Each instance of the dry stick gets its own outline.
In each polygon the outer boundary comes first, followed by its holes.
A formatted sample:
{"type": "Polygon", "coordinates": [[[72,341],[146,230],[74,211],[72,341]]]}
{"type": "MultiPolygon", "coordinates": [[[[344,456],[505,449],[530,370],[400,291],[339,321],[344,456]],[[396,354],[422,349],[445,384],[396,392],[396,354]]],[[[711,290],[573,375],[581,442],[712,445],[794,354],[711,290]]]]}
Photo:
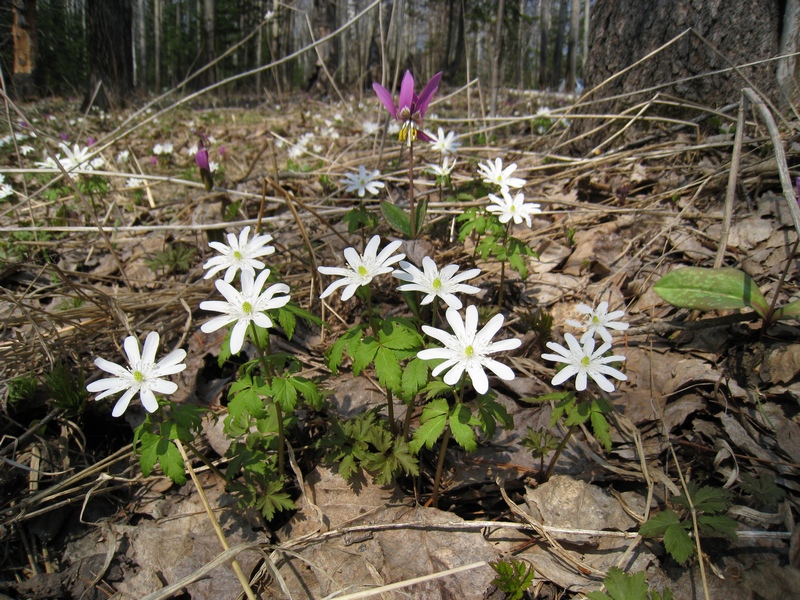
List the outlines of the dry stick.
{"type": "MultiPolygon", "coordinates": [[[[209,519],[225,551],[230,549],[224,534],[218,521],[210,505],[203,489],[197,477],[180,439],[175,439],[174,441],[180,453],[201,500],[206,510],[209,519]]],[[[234,556],[231,560],[231,565],[246,595],[249,600],[256,600],[256,597],[236,558],[234,556]]]]}
{"type": "Polygon", "coordinates": [[[748,108],[748,97],[743,93],[739,105],[733,150],[726,192],[724,208],[724,215],[721,234],[717,253],[714,264],[714,268],[718,268],[722,266],[727,246],[732,219],[738,173],[741,159],[741,152],[745,122],[745,115],[748,108]]]}
{"type": "Polygon", "coordinates": [[[590,152],[590,155],[598,155],[604,147],[610,144],[636,123],[638,122],[644,113],[650,109],[659,97],[657,93],[652,99],[641,106],[641,108],[633,118],[629,119],[627,123],[621,128],[597,146],[590,152]]]}

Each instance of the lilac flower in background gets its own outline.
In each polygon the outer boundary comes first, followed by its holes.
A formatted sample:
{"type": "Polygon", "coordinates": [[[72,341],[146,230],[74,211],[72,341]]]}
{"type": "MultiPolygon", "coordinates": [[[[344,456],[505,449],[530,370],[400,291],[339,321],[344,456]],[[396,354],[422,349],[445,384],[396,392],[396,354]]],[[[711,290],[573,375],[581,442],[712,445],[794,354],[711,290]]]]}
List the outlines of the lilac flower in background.
{"type": "Polygon", "coordinates": [[[414,87],[414,78],[410,71],[406,71],[401,84],[397,105],[395,105],[391,93],[377,82],[373,83],[373,88],[380,101],[391,115],[402,124],[399,134],[399,139],[404,142],[407,138],[410,145],[416,139],[429,142],[433,139],[422,131],[422,123],[429,104],[437,89],[442,76],[441,72],[434,75],[427,83],[419,95],[415,94],[414,87]]]}
{"type": "Polygon", "coordinates": [[[67,133],[61,133],[60,135],[60,139],[63,141],[68,141],[69,137],[67,133]]]}
{"type": "Polygon", "coordinates": [[[221,157],[222,157],[226,156],[227,152],[226,146],[222,145],[220,147],[219,145],[218,152],[221,157]]]}
{"type": "Polygon", "coordinates": [[[87,142],[87,146],[90,147],[96,144],[97,139],[91,136],[89,136],[87,142]]]}

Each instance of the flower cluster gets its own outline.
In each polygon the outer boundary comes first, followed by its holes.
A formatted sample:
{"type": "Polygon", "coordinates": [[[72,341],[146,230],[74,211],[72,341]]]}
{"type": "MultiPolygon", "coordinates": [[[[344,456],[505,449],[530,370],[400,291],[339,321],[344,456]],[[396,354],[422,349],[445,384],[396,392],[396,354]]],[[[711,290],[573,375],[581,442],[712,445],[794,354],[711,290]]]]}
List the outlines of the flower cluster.
{"type": "Polygon", "coordinates": [[[104,159],[99,156],[91,157],[91,153],[89,147],[82,147],[75,143],[71,149],[66,143],[61,143],[59,146],[63,155],[57,153],[54,159],[48,156],[43,162],[37,162],[36,165],[42,168],[54,169],[58,169],[56,162],[60,163],[65,171],[70,171],[75,170],[81,172],[89,172],[102,167],[105,163],[104,159]]]}
{"type": "Polygon", "coordinates": [[[490,205],[487,207],[487,211],[497,215],[501,224],[506,224],[513,220],[514,224],[520,224],[524,220],[528,227],[532,226],[532,215],[541,213],[540,205],[535,203],[526,203],[523,193],[519,192],[512,195],[511,189],[522,188],[526,183],[524,179],[512,176],[518,165],[513,163],[504,168],[502,158],[496,158],[494,162],[490,161],[479,164],[478,169],[484,183],[498,187],[501,195],[489,194],[490,205]]]}
{"type": "Polygon", "coordinates": [[[586,328],[579,340],[571,333],[565,333],[566,347],[551,341],[545,345],[556,354],[542,354],[543,359],[565,364],[552,380],[552,385],[559,385],[576,375],[576,390],[582,391],[587,388],[588,378],[591,377],[603,391],[612,392],[616,389],[609,377],[622,381],[628,380],[626,375],[609,364],[626,360],[624,355],[607,355],[612,346],[612,338],[608,329],[620,331],[628,329],[628,323],[616,320],[625,315],[623,311],[608,312],[608,302],[603,301],[595,308],[580,303],[577,310],[587,317],[584,323],[571,319],[567,321],[570,325],[586,328]],[[599,335],[603,342],[597,349],[595,335],[599,335]]]}
{"type": "MultiPolygon", "coordinates": [[[[290,299],[288,286],[282,283],[273,284],[265,289],[270,272],[259,258],[275,253],[274,247],[266,245],[273,239],[270,235],[255,235],[250,240],[248,225],[238,235],[228,234],[228,245],[211,241],[210,246],[221,254],[208,260],[204,266],[208,270],[205,279],[225,270],[224,279],[215,280],[215,286],[226,301],[205,301],[200,303],[201,309],[220,314],[202,324],[201,331],[208,333],[233,324],[230,336],[230,352],[235,355],[242,349],[247,331],[251,324],[266,329],[274,325],[267,312],[286,306],[290,299]],[[241,292],[231,284],[238,272],[241,278],[241,292]]],[[[159,338],[158,333],[152,332],[147,335],[141,355],[136,337],[127,337],[123,345],[130,365],[126,368],[101,358],[94,360],[97,366],[115,377],[95,381],[87,386],[88,391],[97,392],[96,401],[118,392],[125,391],[113,409],[112,415],[116,417],[123,414],[134,395],[138,392],[143,406],[151,413],[159,407],[154,393],[173,394],[178,386],[163,377],[183,371],[187,365],[182,363],[186,356],[185,350],[175,350],[155,364],[159,338]]]]}
{"type": "Polygon", "coordinates": [[[418,352],[418,358],[425,360],[443,360],[432,372],[433,377],[447,370],[444,380],[447,385],[455,385],[466,371],[477,393],[485,394],[488,390],[488,379],[483,368],[488,369],[503,380],[514,379],[514,372],[488,355],[517,348],[522,343],[518,338],[492,342],[494,336],[502,326],[504,318],[501,314],[496,315],[478,332],[478,310],[473,304],[466,308],[464,319],[459,312],[463,304],[456,294],[477,294],[481,288],[463,283],[479,275],[480,269],[471,269],[458,274],[459,266],[452,264],[439,269],[431,257],[423,257],[421,269],[404,260],[405,254],[394,254],[402,242],[392,241],[379,253],[380,237],[376,235],[370,241],[361,255],[352,246],[343,251],[348,267],[317,267],[322,274],[341,277],[329,285],[319,297],[326,298],[339,288],[344,287],[342,301],[352,298],[359,287],[370,284],[375,277],[389,273],[404,283],[398,287],[398,291],[417,291],[425,295],[420,304],[427,305],[440,298],[447,306],[446,319],[454,333],[426,325],[421,330],[445,346],[440,348],[429,348],[418,352]],[[393,270],[392,265],[397,263],[401,269],[393,270]]]}

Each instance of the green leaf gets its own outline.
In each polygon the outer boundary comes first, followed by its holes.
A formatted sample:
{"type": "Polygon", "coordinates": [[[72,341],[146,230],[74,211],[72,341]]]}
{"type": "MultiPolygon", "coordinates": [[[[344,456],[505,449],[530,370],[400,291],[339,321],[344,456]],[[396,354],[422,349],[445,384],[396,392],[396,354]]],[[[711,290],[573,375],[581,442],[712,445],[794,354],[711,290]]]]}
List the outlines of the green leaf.
{"type": "Polygon", "coordinates": [[[395,350],[420,350],[422,343],[422,339],[418,332],[405,325],[397,323],[391,323],[391,329],[388,333],[382,329],[379,333],[379,343],[384,347],[395,350]]]}
{"type": "Polygon", "coordinates": [[[296,317],[290,310],[286,310],[282,307],[277,310],[277,319],[280,326],[283,330],[289,340],[291,340],[296,326],[296,317]]]}
{"type": "Polygon", "coordinates": [[[791,319],[800,320],[800,300],[796,300],[778,308],[773,315],[773,320],[786,319],[791,319]]]}
{"type": "Polygon", "coordinates": [[[186,483],[186,478],[183,459],[176,445],[171,440],[162,440],[163,443],[159,443],[158,448],[159,454],[158,459],[159,465],[166,476],[178,485],[182,485],[186,483]]]}
{"type": "MultiPolygon", "coordinates": [[[[730,504],[726,490],[709,486],[704,486],[700,489],[695,483],[689,483],[688,488],[694,507],[699,513],[716,513],[725,511],[730,504]]],[[[689,509],[690,504],[683,493],[672,500],[684,508],[689,509]]]]}
{"type": "Polygon", "coordinates": [[[424,196],[418,203],[415,208],[415,223],[416,231],[418,235],[422,230],[424,223],[425,217],[427,213],[428,205],[428,199],[424,196]]]}
{"type": "Polygon", "coordinates": [[[358,340],[354,340],[348,347],[348,351],[353,359],[353,372],[357,377],[372,361],[379,348],[379,344],[369,337],[368,341],[358,340]]]}
{"type": "Polygon", "coordinates": [[[474,451],[477,447],[476,437],[471,424],[473,416],[470,410],[459,402],[452,410],[448,421],[453,438],[461,447],[468,451],[474,451]]]}
{"type": "Polygon", "coordinates": [[[365,326],[361,325],[356,325],[343,334],[341,337],[336,340],[327,353],[328,366],[334,374],[338,374],[338,369],[343,360],[345,350],[350,350],[350,345],[360,343],[362,334],[365,326]]]}
{"type": "Polygon", "coordinates": [[[738,309],[751,307],[764,319],[769,311],[768,303],[753,280],[743,271],[732,268],[718,268],[687,267],[672,271],[660,279],[653,288],[663,300],[677,307],[700,310],[738,309]]]}
{"type": "Polygon", "coordinates": [[[440,397],[452,392],[453,387],[438,379],[429,382],[423,389],[422,392],[426,394],[426,400],[430,400],[434,398],[440,397]]]}
{"type": "Polygon", "coordinates": [[[698,523],[702,531],[707,533],[711,532],[723,535],[734,541],[738,539],[736,531],[739,524],[735,520],[723,515],[700,515],[698,518],[698,523]]]}
{"type": "Polygon", "coordinates": [[[390,350],[383,347],[378,347],[374,360],[375,370],[380,384],[387,389],[394,391],[400,390],[402,372],[400,365],[394,353],[390,350]]]}
{"type": "Polygon", "coordinates": [[[611,452],[612,446],[612,442],[610,434],[610,427],[608,422],[602,413],[592,410],[591,417],[592,428],[595,436],[605,448],[606,452],[611,452]]]}
{"type": "Polygon", "coordinates": [[[646,577],[644,572],[640,572],[631,574],[627,574],[617,567],[610,568],[604,581],[604,583],[610,595],[613,600],[647,600],[648,586],[646,582],[646,577]]]}
{"type": "Polygon", "coordinates": [[[304,377],[297,376],[292,378],[290,380],[294,388],[303,395],[307,403],[313,408],[317,410],[322,408],[323,393],[319,389],[316,383],[304,377]]]}
{"type": "Polygon", "coordinates": [[[500,560],[488,563],[497,574],[497,576],[492,582],[498,589],[506,594],[506,600],[518,600],[522,598],[528,588],[532,583],[535,575],[533,566],[524,561],[513,559],[508,560],[500,560]]]}
{"type": "Polygon", "coordinates": [[[256,508],[260,510],[267,520],[271,520],[274,516],[276,511],[281,510],[293,510],[296,506],[287,493],[280,491],[284,488],[282,482],[278,481],[270,481],[267,488],[259,498],[256,504],[256,508]]]}
{"type": "Polygon", "coordinates": [[[142,473],[145,477],[149,477],[158,459],[158,445],[162,438],[158,435],[148,432],[143,432],[140,437],[141,442],[140,449],[140,456],[139,460],[142,473]]]}
{"type": "Polygon", "coordinates": [[[666,551],[679,563],[683,563],[694,554],[694,544],[688,533],[682,524],[672,524],[664,531],[664,543],[666,551]]]}
{"type": "Polygon", "coordinates": [[[410,238],[412,233],[411,228],[410,217],[402,209],[387,201],[382,201],[380,206],[381,212],[389,225],[401,233],[407,238],[410,238]]]}
{"type": "Polygon", "coordinates": [[[426,361],[418,358],[415,358],[408,362],[403,371],[401,381],[402,396],[407,400],[413,399],[419,392],[422,387],[426,385],[428,378],[429,369],[426,361]]]}
{"type": "Polygon", "coordinates": [[[641,525],[639,530],[639,534],[644,537],[657,537],[663,535],[667,528],[681,522],[677,514],[671,510],[664,510],[641,525]]]}
{"type": "Polygon", "coordinates": [[[291,413],[295,410],[297,402],[297,391],[289,379],[282,377],[274,377],[272,380],[272,394],[273,400],[279,404],[284,413],[291,413]]]}
{"type": "Polygon", "coordinates": [[[481,395],[478,399],[478,412],[477,419],[482,430],[487,438],[491,439],[494,435],[496,431],[496,427],[498,422],[505,428],[512,428],[514,423],[513,416],[509,414],[505,407],[497,402],[489,395],[481,395]]]}
{"type": "Polygon", "coordinates": [[[449,413],[449,409],[447,401],[443,399],[436,399],[426,405],[420,417],[420,421],[421,425],[414,432],[412,441],[410,443],[411,450],[416,454],[424,444],[430,450],[443,432],[447,423],[449,413]]]}

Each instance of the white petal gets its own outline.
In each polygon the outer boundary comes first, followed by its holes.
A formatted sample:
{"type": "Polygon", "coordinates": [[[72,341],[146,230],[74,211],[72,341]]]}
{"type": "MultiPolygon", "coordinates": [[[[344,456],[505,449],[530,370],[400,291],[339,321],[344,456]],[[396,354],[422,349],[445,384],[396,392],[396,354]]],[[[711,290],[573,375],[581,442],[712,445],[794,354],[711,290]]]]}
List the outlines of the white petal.
{"type": "Polygon", "coordinates": [[[150,384],[150,389],[161,394],[172,394],[176,392],[179,386],[174,382],[163,379],[154,379],[150,384]]]}
{"type": "Polygon", "coordinates": [[[483,365],[490,370],[501,379],[508,381],[515,379],[515,373],[509,366],[492,359],[484,359],[483,365]]]}
{"type": "Polygon", "coordinates": [[[556,374],[552,380],[552,385],[559,385],[567,380],[574,375],[578,373],[579,369],[571,364],[568,364],[556,374]]]}
{"type": "Polygon", "coordinates": [[[134,336],[127,336],[123,343],[123,346],[130,365],[140,362],[141,358],[138,341],[134,336]]]}
{"type": "Polygon", "coordinates": [[[476,363],[472,363],[467,369],[474,388],[479,394],[485,394],[488,390],[488,379],[483,369],[476,363]]]}
{"type": "Polygon", "coordinates": [[[157,354],[160,337],[158,333],[154,331],[147,334],[144,344],[142,354],[142,364],[154,364],[156,355],[157,354]]]}
{"type": "Polygon", "coordinates": [[[125,368],[117,364],[99,357],[94,360],[96,366],[102,370],[117,376],[118,377],[130,377],[130,372],[125,368]]]}
{"type": "Polygon", "coordinates": [[[147,411],[151,413],[155,412],[158,408],[158,403],[153,392],[149,389],[142,389],[140,392],[140,400],[143,406],[147,411]]]}
{"type": "Polygon", "coordinates": [[[232,330],[230,341],[231,354],[234,355],[239,353],[242,348],[246,331],[249,321],[241,318],[234,326],[232,330]]]}
{"type": "Polygon", "coordinates": [[[116,403],[112,411],[112,416],[117,417],[121,416],[127,408],[131,399],[137,391],[134,389],[129,389],[120,398],[116,403]]]}

